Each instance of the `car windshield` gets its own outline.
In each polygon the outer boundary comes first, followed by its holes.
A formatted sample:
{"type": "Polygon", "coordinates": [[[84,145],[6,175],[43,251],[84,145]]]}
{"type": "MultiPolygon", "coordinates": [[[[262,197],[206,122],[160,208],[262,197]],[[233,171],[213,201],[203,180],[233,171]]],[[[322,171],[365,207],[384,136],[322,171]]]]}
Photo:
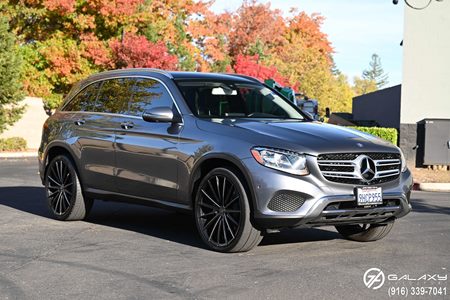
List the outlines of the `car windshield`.
{"type": "Polygon", "coordinates": [[[199,118],[254,118],[271,119],[286,119],[305,120],[305,118],[297,108],[287,100],[281,97],[265,86],[257,84],[229,82],[181,81],[176,81],[186,101],[192,112],[199,118]]]}

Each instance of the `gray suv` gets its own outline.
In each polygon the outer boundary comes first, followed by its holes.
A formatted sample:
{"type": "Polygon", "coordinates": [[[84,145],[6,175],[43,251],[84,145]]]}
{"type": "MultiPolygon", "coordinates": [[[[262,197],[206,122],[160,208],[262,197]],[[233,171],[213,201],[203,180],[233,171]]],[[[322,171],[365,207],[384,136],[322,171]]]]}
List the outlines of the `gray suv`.
{"type": "Polygon", "coordinates": [[[45,187],[48,205],[53,216],[60,220],[81,220],[87,216],[95,199],[110,201],[122,201],[192,212],[201,238],[209,248],[224,252],[247,251],[258,245],[264,233],[302,226],[333,226],[346,238],[358,241],[373,241],[383,238],[391,229],[395,220],[407,214],[412,209],[409,201],[412,178],[399,148],[373,136],[354,130],[313,121],[304,113],[278,93],[254,78],[239,75],[186,72],[169,72],[151,69],[125,69],[96,74],[75,85],[61,107],[45,122],[39,154],[40,176],[45,187]]]}

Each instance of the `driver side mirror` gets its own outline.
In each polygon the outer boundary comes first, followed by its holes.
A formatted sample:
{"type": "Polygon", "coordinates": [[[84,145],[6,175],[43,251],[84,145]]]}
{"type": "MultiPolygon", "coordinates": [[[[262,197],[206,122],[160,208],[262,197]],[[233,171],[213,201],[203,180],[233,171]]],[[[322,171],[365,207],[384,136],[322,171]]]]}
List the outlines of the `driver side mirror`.
{"type": "Polygon", "coordinates": [[[149,122],[161,122],[180,123],[181,121],[181,117],[177,115],[174,115],[172,108],[168,107],[156,107],[145,111],[142,115],[143,120],[149,122]]]}

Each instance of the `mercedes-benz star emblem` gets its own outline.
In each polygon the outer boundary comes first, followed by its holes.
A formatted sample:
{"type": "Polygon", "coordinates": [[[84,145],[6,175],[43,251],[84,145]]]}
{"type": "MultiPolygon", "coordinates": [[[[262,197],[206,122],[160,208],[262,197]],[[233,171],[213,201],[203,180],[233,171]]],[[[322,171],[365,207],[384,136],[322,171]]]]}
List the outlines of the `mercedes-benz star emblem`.
{"type": "Polygon", "coordinates": [[[376,168],[375,163],[372,159],[366,156],[361,159],[360,166],[360,171],[362,178],[368,181],[372,180],[375,176],[376,172],[376,168]]]}

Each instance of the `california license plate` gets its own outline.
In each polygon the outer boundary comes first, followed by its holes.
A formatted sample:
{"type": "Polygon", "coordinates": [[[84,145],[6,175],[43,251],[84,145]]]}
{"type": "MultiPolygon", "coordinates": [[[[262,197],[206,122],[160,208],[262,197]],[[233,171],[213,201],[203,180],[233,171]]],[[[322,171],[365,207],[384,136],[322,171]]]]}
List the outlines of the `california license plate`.
{"type": "Polygon", "coordinates": [[[356,189],[357,204],[360,206],[374,205],[378,205],[383,203],[382,194],[382,188],[380,187],[362,187],[356,189]]]}

